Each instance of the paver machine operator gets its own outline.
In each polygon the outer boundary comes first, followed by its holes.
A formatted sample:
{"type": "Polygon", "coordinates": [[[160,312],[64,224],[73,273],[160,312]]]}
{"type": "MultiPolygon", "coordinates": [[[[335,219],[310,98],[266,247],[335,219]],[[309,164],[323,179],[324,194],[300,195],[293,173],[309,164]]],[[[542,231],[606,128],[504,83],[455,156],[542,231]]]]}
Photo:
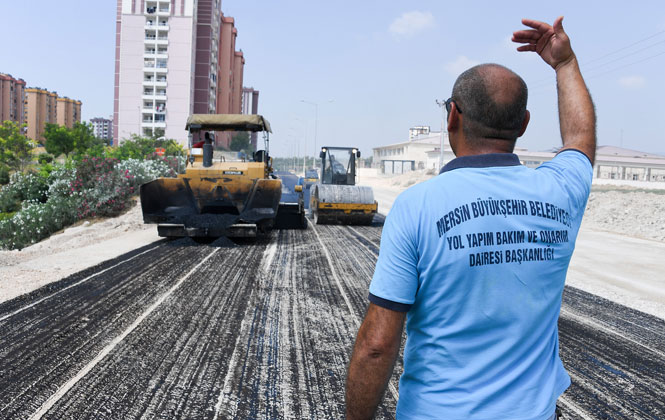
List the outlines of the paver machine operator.
{"type": "Polygon", "coordinates": [[[186,172],[175,178],[161,178],[140,186],[140,196],[144,222],[158,224],[158,234],[163,237],[255,237],[266,233],[272,228],[306,228],[301,187],[295,187],[299,195],[297,202],[282,202],[282,181],[273,174],[272,159],[268,153],[270,124],[262,115],[216,114],[194,114],[189,117],[186,126],[189,133],[189,146],[186,172]],[[209,134],[201,148],[192,147],[193,134],[201,131],[264,132],[265,149],[257,151],[250,158],[239,152],[223,152],[213,159],[213,146],[209,134]],[[276,220],[282,221],[283,226],[276,224],[276,220]]]}
{"type": "Polygon", "coordinates": [[[319,182],[311,187],[310,200],[310,210],[315,224],[351,224],[370,225],[377,210],[378,206],[374,198],[372,187],[356,185],[356,159],[360,157],[360,152],[357,148],[349,147],[322,147],[320,152],[321,166],[321,177],[319,182]]]}

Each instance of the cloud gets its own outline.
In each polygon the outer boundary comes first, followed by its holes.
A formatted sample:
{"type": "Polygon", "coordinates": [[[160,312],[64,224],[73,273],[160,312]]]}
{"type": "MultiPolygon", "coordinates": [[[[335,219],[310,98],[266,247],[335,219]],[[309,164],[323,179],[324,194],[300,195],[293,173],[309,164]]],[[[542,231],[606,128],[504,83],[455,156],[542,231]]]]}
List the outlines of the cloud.
{"type": "Polygon", "coordinates": [[[444,65],[445,70],[454,75],[458,75],[469,68],[474,66],[480,64],[480,62],[470,59],[468,57],[461,55],[463,56],[458,56],[455,60],[444,65]]]}
{"type": "Polygon", "coordinates": [[[627,76],[619,79],[619,84],[625,88],[630,89],[640,89],[646,85],[646,79],[641,76],[627,76]]]}
{"type": "Polygon", "coordinates": [[[390,24],[389,31],[394,34],[400,36],[412,36],[419,32],[431,27],[434,26],[434,16],[429,12],[411,11],[404,13],[390,24]]]}

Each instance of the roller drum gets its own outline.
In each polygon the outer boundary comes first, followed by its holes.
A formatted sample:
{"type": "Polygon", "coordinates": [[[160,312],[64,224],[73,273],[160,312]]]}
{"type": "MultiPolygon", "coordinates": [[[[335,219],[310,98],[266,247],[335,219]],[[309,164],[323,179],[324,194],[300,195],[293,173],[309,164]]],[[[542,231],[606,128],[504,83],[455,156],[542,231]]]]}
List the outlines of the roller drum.
{"type": "Polygon", "coordinates": [[[376,203],[374,200],[372,188],[367,186],[334,185],[322,184],[317,184],[313,188],[310,207],[314,224],[345,224],[370,225],[376,211],[376,203]]]}
{"type": "Polygon", "coordinates": [[[373,191],[371,187],[367,186],[331,185],[322,184],[317,185],[318,200],[323,203],[342,203],[365,204],[370,204],[374,203],[373,191]]]}

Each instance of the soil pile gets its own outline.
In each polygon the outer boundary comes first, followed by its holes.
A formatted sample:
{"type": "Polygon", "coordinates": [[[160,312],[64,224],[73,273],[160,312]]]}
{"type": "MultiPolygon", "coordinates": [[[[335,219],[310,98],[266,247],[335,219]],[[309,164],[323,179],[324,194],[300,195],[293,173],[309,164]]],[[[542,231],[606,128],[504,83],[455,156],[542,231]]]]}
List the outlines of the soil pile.
{"type": "Polygon", "coordinates": [[[648,191],[623,188],[613,190],[594,188],[589,198],[583,221],[583,228],[612,232],[634,237],[665,242],[665,191],[659,190],[648,191]]]}

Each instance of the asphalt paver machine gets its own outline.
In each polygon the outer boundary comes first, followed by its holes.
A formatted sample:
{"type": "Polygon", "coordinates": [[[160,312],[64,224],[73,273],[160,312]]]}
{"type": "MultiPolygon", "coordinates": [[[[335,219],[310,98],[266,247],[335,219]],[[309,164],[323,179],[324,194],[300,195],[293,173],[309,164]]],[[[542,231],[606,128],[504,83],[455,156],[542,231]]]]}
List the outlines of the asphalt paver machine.
{"type": "Polygon", "coordinates": [[[282,192],[282,181],[273,174],[272,159],[268,153],[270,123],[260,115],[220,114],[194,114],[189,117],[185,128],[190,132],[186,172],[174,178],[162,178],[140,185],[140,196],[144,222],[157,224],[159,235],[163,237],[256,237],[266,233],[272,228],[306,228],[301,190],[297,202],[281,202],[282,192]],[[207,138],[201,149],[192,147],[194,134],[204,131],[210,132],[227,131],[236,132],[247,131],[264,133],[265,149],[256,152],[251,156],[236,152],[213,153],[212,139],[207,138]],[[275,224],[276,220],[281,220],[282,226],[275,224]]]}
{"type": "Polygon", "coordinates": [[[322,147],[320,152],[321,166],[321,176],[319,182],[311,187],[310,198],[310,210],[315,224],[351,224],[370,225],[377,210],[378,206],[374,198],[372,187],[356,185],[356,159],[360,157],[360,152],[357,148],[349,147],[322,147]]]}

